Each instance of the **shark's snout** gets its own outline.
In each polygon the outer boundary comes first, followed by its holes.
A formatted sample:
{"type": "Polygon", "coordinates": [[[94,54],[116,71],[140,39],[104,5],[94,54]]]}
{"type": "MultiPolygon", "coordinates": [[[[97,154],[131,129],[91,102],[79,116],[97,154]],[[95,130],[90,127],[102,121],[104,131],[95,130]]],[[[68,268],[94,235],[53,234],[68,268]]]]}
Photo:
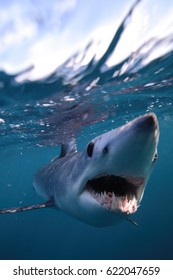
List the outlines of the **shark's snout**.
{"type": "Polygon", "coordinates": [[[159,132],[159,130],[157,118],[155,114],[153,113],[149,113],[151,114],[147,114],[142,116],[138,118],[133,121],[132,120],[132,124],[134,121],[134,124],[135,128],[140,130],[144,132],[144,134],[145,132],[147,137],[147,133],[152,132],[154,132],[155,136],[157,136],[159,132]]]}
{"type": "Polygon", "coordinates": [[[142,129],[147,128],[152,128],[157,124],[157,120],[155,114],[153,113],[145,115],[142,117],[141,116],[141,120],[140,117],[138,123],[139,125],[142,129]]]}

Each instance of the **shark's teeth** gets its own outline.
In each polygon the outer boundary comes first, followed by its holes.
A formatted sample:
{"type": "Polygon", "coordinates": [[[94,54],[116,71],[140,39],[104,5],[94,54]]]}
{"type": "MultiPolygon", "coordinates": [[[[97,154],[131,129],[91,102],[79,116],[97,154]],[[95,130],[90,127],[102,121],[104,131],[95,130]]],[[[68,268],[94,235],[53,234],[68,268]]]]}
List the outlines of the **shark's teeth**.
{"type": "Polygon", "coordinates": [[[130,214],[136,212],[137,208],[138,208],[137,201],[136,197],[134,195],[128,196],[117,196],[113,193],[115,192],[108,192],[108,193],[105,191],[101,193],[97,193],[90,189],[89,191],[99,204],[111,211],[117,212],[118,211],[128,214],[130,214]]]}

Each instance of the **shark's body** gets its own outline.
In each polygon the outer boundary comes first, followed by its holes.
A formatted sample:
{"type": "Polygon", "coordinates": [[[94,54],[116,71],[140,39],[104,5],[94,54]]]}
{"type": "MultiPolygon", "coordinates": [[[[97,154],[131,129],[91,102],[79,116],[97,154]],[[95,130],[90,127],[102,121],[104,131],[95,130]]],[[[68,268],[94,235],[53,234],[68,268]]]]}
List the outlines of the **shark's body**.
{"type": "Polygon", "coordinates": [[[47,165],[38,171],[34,177],[34,186],[36,191],[46,202],[32,209],[49,206],[53,206],[82,221],[95,226],[106,226],[113,225],[128,217],[129,214],[135,213],[142,199],[145,188],[157,157],[157,147],[159,135],[159,129],[156,116],[152,113],[137,118],[121,127],[112,130],[93,139],[85,148],[82,152],[77,152],[73,141],[68,145],[63,145],[60,157],[55,158],[47,165]]]}
{"type": "Polygon", "coordinates": [[[134,120],[119,128],[110,131],[97,137],[90,142],[83,151],[78,153],[75,149],[73,145],[66,148],[62,151],[62,156],[53,160],[52,162],[37,172],[34,178],[34,184],[36,191],[43,199],[48,201],[53,200],[55,207],[87,223],[97,226],[106,226],[115,224],[128,215],[135,212],[142,198],[145,187],[153,168],[156,157],[159,131],[156,116],[153,114],[148,114],[134,120]]]}

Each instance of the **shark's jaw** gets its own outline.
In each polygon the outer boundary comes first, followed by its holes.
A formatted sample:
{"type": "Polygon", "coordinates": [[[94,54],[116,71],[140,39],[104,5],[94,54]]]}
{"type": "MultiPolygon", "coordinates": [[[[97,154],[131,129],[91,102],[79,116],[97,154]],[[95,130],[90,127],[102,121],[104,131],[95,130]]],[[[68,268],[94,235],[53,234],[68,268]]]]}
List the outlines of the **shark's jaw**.
{"type": "Polygon", "coordinates": [[[85,188],[90,194],[101,206],[110,211],[117,212],[121,212],[127,214],[131,214],[137,211],[139,201],[141,200],[141,196],[144,185],[145,179],[141,177],[137,178],[133,177],[129,177],[110,175],[104,175],[88,181],[85,188]]]}
{"type": "Polygon", "coordinates": [[[143,196],[144,192],[149,176],[143,177],[126,176],[122,175],[123,176],[108,174],[103,174],[89,179],[83,186],[83,190],[78,196],[78,203],[76,200],[75,207],[75,214],[74,216],[83,221],[94,226],[101,227],[109,226],[117,224],[130,215],[136,212],[139,206],[143,196]]]}

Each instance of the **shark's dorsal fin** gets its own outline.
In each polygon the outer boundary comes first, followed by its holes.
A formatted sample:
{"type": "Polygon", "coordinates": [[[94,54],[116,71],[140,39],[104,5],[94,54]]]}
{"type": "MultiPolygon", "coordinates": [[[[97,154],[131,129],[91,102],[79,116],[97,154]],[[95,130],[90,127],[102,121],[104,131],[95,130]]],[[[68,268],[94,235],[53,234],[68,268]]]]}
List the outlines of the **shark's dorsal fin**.
{"type": "Polygon", "coordinates": [[[67,143],[65,143],[61,144],[61,152],[59,158],[63,157],[68,153],[76,153],[77,151],[76,139],[73,139],[67,143]]]}
{"type": "Polygon", "coordinates": [[[51,200],[41,203],[31,205],[27,206],[21,206],[17,207],[9,208],[0,209],[0,214],[5,214],[14,213],[27,211],[39,209],[43,208],[50,207],[54,206],[54,202],[51,200]]]}

